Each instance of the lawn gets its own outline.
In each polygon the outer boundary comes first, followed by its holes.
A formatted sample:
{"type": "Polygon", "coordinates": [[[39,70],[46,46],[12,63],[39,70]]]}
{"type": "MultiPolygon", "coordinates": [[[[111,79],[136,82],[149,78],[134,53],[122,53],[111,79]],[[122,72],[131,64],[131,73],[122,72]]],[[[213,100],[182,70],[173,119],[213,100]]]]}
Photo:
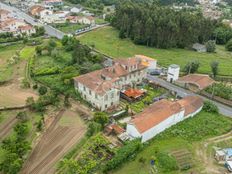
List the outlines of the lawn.
{"type": "Polygon", "coordinates": [[[119,39],[117,30],[111,27],[105,27],[100,29],[87,33],[82,36],[78,38],[83,44],[94,45],[96,49],[106,54],[115,58],[125,58],[133,56],[136,54],[142,54],[153,58],[158,60],[158,64],[166,67],[171,64],[175,63],[180,65],[182,69],[187,62],[193,60],[198,60],[200,63],[199,73],[211,73],[210,63],[213,61],[219,61],[219,75],[232,75],[231,67],[232,65],[232,53],[226,51],[224,46],[217,46],[217,53],[199,53],[194,51],[183,49],[160,49],[154,48],[138,45],[133,44],[129,39],[119,39]]]}
{"type": "Polygon", "coordinates": [[[27,60],[35,54],[35,47],[33,46],[26,46],[21,50],[20,54],[20,58],[27,60]]]}
{"type": "Polygon", "coordinates": [[[1,46],[0,49],[0,82],[10,80],[13,74],[14,70],[14,64],[9,64],[9,60],[16,54],[16,52],[21,50],[23,46],[22,44],[14,44],[16,45],[5,46],[1,46]]]}
{"type": "Polygon", "coordinates": [[[59,30],[60,30],[65,33],[75,33],[77,29],[78,30],[86,27],[89,25],[75,24],[68,24],[64,23],[66,24],[55,24],[54,27],[58,29],[59,30]]]}
{"type": "Polygon", "coordinates": [[[184,171],[175,170],[167,172],[164,171],[165,168],[163,166],[159,166],[158,169],[159,173],[164,174],[183,174],[190,173],[190,171],[195,171],[195,173],[200,173],[202,165],[197,157],[195,152],[196,148],[196,144],[210,137],[218,136],[227,132],[232,129],[232,119],[219,115],[215,114],[207,113],[203,111],[194,117],[177,124],[177,125],[173,126],[162,133],[149,142],[146,146],[138,155],[134,160],[128,162],[120,168],[111,174],[119,174],[123,173],[132,174],[136,173],[137,174],[147,174],[151,169],[150,161],[153,156],[157,157],[156,154],[157,152],[161,153],[165,153],[169,154],[174,151],[179,150],[185,149],[189,151],[192,155],[194,160],[194,165],[190,170],[184,171]],[[144,163],[141,163],[140,160],[142,158],[146,159],[144,163]]]}

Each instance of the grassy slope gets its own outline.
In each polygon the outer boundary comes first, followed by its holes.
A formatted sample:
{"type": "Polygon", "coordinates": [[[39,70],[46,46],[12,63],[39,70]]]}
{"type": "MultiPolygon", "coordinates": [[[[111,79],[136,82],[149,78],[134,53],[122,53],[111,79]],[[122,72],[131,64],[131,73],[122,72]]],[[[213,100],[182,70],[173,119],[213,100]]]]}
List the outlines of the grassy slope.
{"type": "Polygon", "coordinates": [[[157,59],[159,64],[163,66],[167,66],[174,63],[181,65],[182,69],[186,63],[191,60],[199,60],[201,64],[199,69],[199,73],[210,73],[210,63],[215,60],[220,62],[220,68],[219,75],[232,75],[231,67],[232,65],[232,53],[226,52],[224,46],[217,46],[217,53],[198,53],[194,51],[187,50],[181,49],[159,49],[142,46],[133,44],[130,40],[126,39],[122,40],[118,38],[118,31],[110,27],[106,27],[92,32],[87,33],[79,38],[82,43],[90,45],[94,44],[96,49],[106,54],[116,58],[121,57],[125,58],[132,56],[136,54],[143,54],[157,59]]]}
{"type": "MultiPolygon", "coordinates": [[[[159,150],[161,152],[170,152],[174,150],[187,149],[192,153],[194,159],[194,167],[192,170],[196,171],[200,173],[201,169],[201,164],[197,158],[195,154],[195,148],[196,144],[208,138],[223,134],[231,129],[232,119],[218,115],[207,113],[202,111],[202,112],[193,118],[184,121],[172,127],[164,132],[159,136],[150,141],[148,146],[144,148],[144,150],[138,154],[135,160],[128,162],[119,169],[111,173],[116,174],[126,173],[129,174],[145,174],[149,173],[150,169],[150,161],[151,157],[155,155],[156,150],[159,150]],[[142,157],[146,159],[145,164],[141,164],[138,160],[142,157]]],[[[181,174],[190,173],[190,170],[186,171],[178,171],[168,172],[168,174],[181,174]]],[[[163,171],[159,173],[164,174],[163,171]]]]}
{"type": "Polygon", "coordinates": [[[17,45],[13,45],[4,47],[0,47],[0,81],[2,81],[9,80],[13,74],[14,69],[14,65],[8,65],[8,61],[11,57],[15,55],[16,51],[18,51],[22,48],[22,44],[15,44],[17,45]]]}

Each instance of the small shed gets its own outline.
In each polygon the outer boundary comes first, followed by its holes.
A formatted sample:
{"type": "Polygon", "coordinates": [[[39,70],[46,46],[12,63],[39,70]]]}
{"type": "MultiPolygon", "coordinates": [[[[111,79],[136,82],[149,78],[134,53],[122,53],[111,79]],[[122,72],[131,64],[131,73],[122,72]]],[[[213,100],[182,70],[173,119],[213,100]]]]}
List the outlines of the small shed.
{"type": "Polygon", "coordinates": [[[215,81],[207,75],[201,74],[191,74],[184,76],[180,78],[177,80],[177,84],[178,84],[193,91],[197,91],[202,90],[208,87],[214,83],[215,81]]]}

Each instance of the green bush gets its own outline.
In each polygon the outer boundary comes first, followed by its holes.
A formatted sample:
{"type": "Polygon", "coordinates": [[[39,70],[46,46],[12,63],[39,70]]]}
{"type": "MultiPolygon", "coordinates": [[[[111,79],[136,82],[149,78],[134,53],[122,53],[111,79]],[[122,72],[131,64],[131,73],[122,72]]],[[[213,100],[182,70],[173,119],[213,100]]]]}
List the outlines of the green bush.
{"type": "Polygon", "coordinates": [[[203,110],[207,111],[205,112],[214,113],[219,113],[218,107],[213,103],[209,101],[205,101],[204,103],[203,110]]]}
{"type": "Polygon", "coordinates": [[[122,147],[118,150],[112,159],[107,162],[103,170],[106,172],[115,169],[119,167],[125,162],[132,158],[134,158],[137,154],[142,148],[141,140],[140,139],[136,139],[128,142],[122,147]]]}
{"type": "Polygon", "coordinates": [[[162,152],[159,152],[155,155],[157,156],[158,164],[159,167],[162,168],[163,173],[164,172],[169,172],[174,170],[178,170],[178,166],[175,158],[172,156],[166,153],[162,152]]]}
{"type": "Polygon", "coordinates": [[[232,39],[231,38],[228,42],[227,41],[226,48],[228,51],[232,51],[232,39]]]}
{"type": "Polygon", "coordinates": [[[38,90],[39,94],[42,95],[46,94],[47,92],[47,88],[43,86],[40,86],[38,90]]]}
{"type": "Polygon", "coordinates": [[[166,129],[165,131],[160,134],[156,136],[156,138],[167,139],[171,137],[181,138],[190,142],[199,141],[206,138],[220,135],[227,132],[231,130],[232,126],[232,120],[222,116],[222,115],[214,113],[204,112],[206,111],[201,111],[200,113],[195,116],[191,118],[186,119],[186,120],[175,125],[170,128],[166,129]]]}

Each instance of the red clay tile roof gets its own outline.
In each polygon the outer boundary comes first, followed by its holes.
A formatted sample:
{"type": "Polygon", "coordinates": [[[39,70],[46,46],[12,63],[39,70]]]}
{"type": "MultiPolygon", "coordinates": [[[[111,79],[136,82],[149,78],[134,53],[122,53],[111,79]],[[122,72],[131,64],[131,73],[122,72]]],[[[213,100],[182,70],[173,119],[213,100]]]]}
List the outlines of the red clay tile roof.
{"type": "Polygon", "coordinates": [[[25,30],[23,31],[28,30],[32,30],[34,28],[30,25],[27,25],[23,26],[19,26],[20,31],[21,30],[25,30]]]}
{"type": "Polygon", "coordinates": [[[144,91],[137,89],[136,89],[131,88],[123,92],[126,96],[134,98],[137,98],[144,94],[144,91]]]}
{"type": "Polygon", "coordinates": [[[6,14],[6,15],[10,13],[9,11],[4,9],[0,9],[0,15],[6,14]]]}
{"type": "Polygon", "coordinates": [[[147,108],[142,112],[135,116],[134,119],[131,120],[131,122],[137,129],[140,133],[146,132],[148,130],[157,125],[171,116],[175,114],[180,112],[182,109],[181,105],[178,103],[169,101],[165,99],[159,101],[154,103],[147,108]]]}
{"type": "Polygon", "coordinates": [[[147,60],[156,61],[156,59],[143,55],[135,55],[135,58],[138,58],[143,60],[147,60]]]}
{"type": "Polygon", "coordinates": [[[104,80],[102,77],[102,70],[98,70],[79,76],[74,78],[74,80],[82,84],[88,88],[94,91],[100,95],[104,95],[105,92],[109,90],[113,87],[113,83],[118,80],[116,79],[108,80],[104,80]]]}
{"type": "Polygon", "coordinates": [[[185,107],[185,116],[187,116],[192,113],[196,112],[197,110],[203,106],[203,101],[200,97],[194,96],[189,96],[187,97],[186,97],[176,102],[178,102],[184,109],[185,107]]]}
{"type": "Polygon", "coordinates": [[[116,134],[120,134],[126,131],[123,129],[123,128],[116,124],[112,124],[114,125],[111,125],[112,129],[114,130],[116,134]]]}
{"type": "Polygon", "coordinates": [[[202,101],[199,97],[191,96],[174,102],[164,99],[162,100],[154,103],[147,108],[142,112],[136,115],[130,122],[130,123],[134,125],[140,133],[143,133],[150,129],[159,124],[171,116],[180,112],[185,109],[185,116],[196,111],[198,109],[203,106],[203,102],[202,101]]]}
{"type": "MultiPolygon", "coordinates": [[[[116,87],[114,83],[115,82],[121,77],[126,75],[130,73],[128,69],[127,71],[121,64],[117,63],[112,66],[113,67],[108,67],[103,69],[88,73],[74,78],[74,80],[80,83],[94,91],[100,95],[104,95],[104,93],[112,88],[114,88],[116,87]],[[109,78],[111,80],[103,79],[105,78],[109,78]]],[[[139,68],[136,70],[141,70],[147,67],[142,65],[141,65],[138,59],[133,59],[133,62],[134,64],[136,60],[139,68]]],[[[126,62],[124,59],[123,62],[126,62]]],[[[127,63],[132,61],[130,60],[127,63]]]]}
{"type": "Polygon", "coordinates": [[[39,5],[35,5],[30,8],[30,13],[33,15],[35,15],[40,12],[44,10],[45,8],[39,5]]]}
{"type": "Polygon", "coordinates": [[[214,83],[214,80],[209,77],[208,75],[194,74],[191,74],[187,75],[178,79],[177,82],[184,83],[188,83],[196,85],[201,90],[206,88],[214,83]]]}

